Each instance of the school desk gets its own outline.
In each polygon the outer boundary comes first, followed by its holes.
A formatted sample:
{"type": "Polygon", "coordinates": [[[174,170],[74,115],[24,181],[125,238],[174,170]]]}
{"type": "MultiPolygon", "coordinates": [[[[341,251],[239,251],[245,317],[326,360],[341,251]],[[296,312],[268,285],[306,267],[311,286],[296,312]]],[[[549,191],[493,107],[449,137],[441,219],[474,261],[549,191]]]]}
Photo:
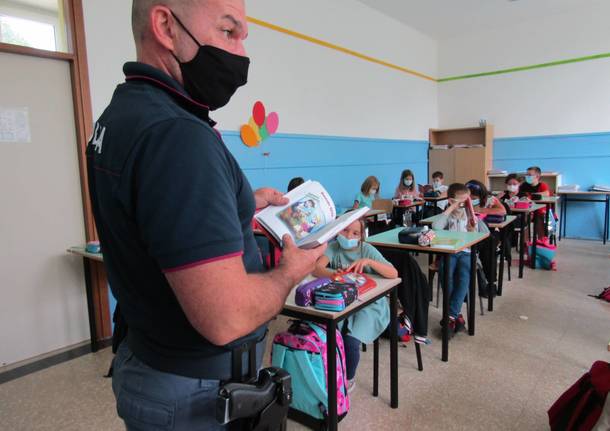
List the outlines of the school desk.
{"type": "Polygon", "coordinates": [[[423,206],[425,202],[422,198],[418,200],[412,200],[411,204],[407,205],[403,205],[393,204],[393,212],[392,216],[397,225],[402,225],[402,218],[404,214],[408,209],[415,208],[416,215],[419,216],[423,206]]]}
{"type": "Polygon", "coordinates": [[[386,214],[386,211],[378,209],[371,209],[365,214],[365,218],[367,219],[371,217],[373,218],[373,222],[376,223],[377,223],[379,215],[386,214]]]}
{"type": "Polygon", "coordinates": [[[471,336],[475,335],[475,306],[476,284],[476,246],[488,237],[489,233],[470,232],[466,233],[443,231],[438,231],[436,239],[454,242],[450,245],[422,247],[418,245],[402,244],[398,241],[398,234],[404,227],[400,227],[369,237],[367,242],[379,249],[382,253],[400,252],[406,255],[410,252],[416,252],[432,254],[438,254],[443,256],[443,308],[442,349],[442,361],[448,362],[449,342],[448,322],[449,318],[449,297],[448,293],[449,273],[449,260],[450,256],[471,247],[471,274],[469,290],[469,300],[468,329],[471,336]]]}
{"type": "Polygon", "coordinates": [[[541,199],[535,200],[531,200],[537,204],[541,204],[546,206],[546,210],[544,224],[544,232],[546,237],[548,237],[548,231],[549,217],[550,211],[554,205],[556,205],[561,198],[558,196],[546,196],[541,199]]]}
{"type": "MultiPolygon", "coordinates": [[[[339,330],[339,323],[368,305],[385,296],[390,295],[390,310],[391,322],[395,322],[397,311],[397,286],[401,283],[402,279],[387,279],[377,276],[371,276],[377,284],[375,288],[365,293],[343,311],[339,312],[334,312],[319,310],[312,307],[302,307],[295,304],[295,296],[296,286],[288,296],[281,314],[293,318],[310,321],[326,325],[327,331],[327,361],[328,405],[327,430],[337,431],[338,422],[336,391],[336,337],[329,335],[339,330]]],[[[398,346],[397,325],[390,324],[390,404],[392,408],[398,408],[398,346]]],[[[291,409],[288,417],[307,426],[322,425],[322,421],[316,420],[298,411],[291,409]]],[[[378,371],[374,375],[374,385],[373,395],[378,396],[378,371]]],[[[421,354],[419,344],[414,343],[418,357],[418,365],[421,371],[421,354]]],[[[378,344],[374,348],[378,353],[378,344]]]]}
{"type": "Polygon", "coordinates": [[[439,207],[438,203],[442,201],[444,201],[448,199],[449,198],[445,195],[446,196],[432,197],[424,197],[423,199],[425,203],[433,203],[432,207],[440,210],[443,209],[439,207]]]}
{"type": "Polygon", "coordinates": [[[558,194],[561,198],[561,207],[559,236],[559,240],[566,236],[567,216],[567,206],[568,202],[588,202],[605,203],[604,222],[602,237],[603,244],[605,245],[609,236],[609,221],[608,221],[610,214],[610,192],[594,191],[579,191],[577,192],[558,192],[558,194]],[[589,199],[593,197],[605,197],[602,199],[589,199]]]}
{"type": "Polygon", "coordinates": [[[69,253],[83,258],[85,281],[85,285],[87,304],[89,326],[91,339],[90,344],[92,352],[97,352],[99,349],[99,343],[97,339],[97,327],[93,297],[94,297],[93,285],[91,279],[92,265],[98,264],[103,264],[103,255],[100,253],[90,253],[86,251],[84,247],[74,246],[76,247],[71,247],[66,251],[69,253]]]}
{"type": "Polygon", "coordinates": [[[511,214],[515,214],[519,215],[521,222],[521,232],[519,236],[519,278],[523,278],[525,246],[525,233],[527,229],[532,233],[532,249],[530,257],[530,264],[531,268],[535,269],[536,253],[537,231],[535,228],[535,219],[537,216],[537,211],[543,208],[545,205],[538,204],[534,204],[528,208],[523,209],[519,209],[511,207],[510,210],[511,214]],[[532,217],[533,215],[534,229],[530,229],[530,225],[532,221],[532,217]]]}
{"type": "MultiPolygon", "coordinates": [[[[487,223],[487,226],[492,230],[498,230],[500,234],[500,245],[501,253],[497,288],[498,296],[502,296],[504,266],[504,254],[507,243],[509,226],[514,223],[518,216],[507,215],[506,220],[500,223],[487,223]]],[[[488,292],[488,311],[493,311],[494,296],[492,293],[496,290],[495,277],[497,270],[497,257],[495,251],[498,246],[498,240],[495,235],[491,235],[491,247],[492,253],[490,253],[490,271],[493,275],[492,280],[488,280],[489,287],[488,292]]],[[[437,215],[425,219],[420,222],[420,224],[431,226],[442,215],[437,215]]]]}

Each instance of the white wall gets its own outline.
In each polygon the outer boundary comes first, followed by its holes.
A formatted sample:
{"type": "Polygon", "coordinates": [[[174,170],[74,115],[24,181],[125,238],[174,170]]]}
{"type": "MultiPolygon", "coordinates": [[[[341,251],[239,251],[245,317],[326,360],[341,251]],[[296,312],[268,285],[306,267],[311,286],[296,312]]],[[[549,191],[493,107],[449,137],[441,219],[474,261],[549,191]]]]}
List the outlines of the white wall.
{"type": "MultiPolygon", "coordinates": [[[[482,117],[495,125],[497,137],[580,133],[610,130],[610,59],[592,61],[494,76],[439,83],[439,121],[442,128],[476,124],[482,117]]],[[[610,26],[607,19],[610,15],[610,2],[575,13],[557,15],[511,27],[490,29],[439,42],[439,76],[445,77],[490,71],[610,52],[610,26]]]]}
{"type": "MultiPolygon", "coordinates": [[[[248,86],[240,90],[230,105],[213,115],[222,130],[237,130],[248,118],[253,103],[260,98],[271,109],[280,113],[280,132],[292,133],[391,138],[426,139],[428,128],[437,126],[437,88],[436,83],[379,66],[250,23],[250,34],[246,46],[252,61],[248,86]]],[[[305,2],[294,0],[252,0],[247,3],[248,15],[406,67],[435,76],[437,72],[437,44],[429,38],[357,2],[350,0],[312,0],[305,2]]],[[[131,3],[120,0],[99,1],[85,0],[84,6],[94,114],[99,115],[109,100],[114,86],[123,80],[121,68],[122,63],[135,57],[129,24],[131,3]]]]}

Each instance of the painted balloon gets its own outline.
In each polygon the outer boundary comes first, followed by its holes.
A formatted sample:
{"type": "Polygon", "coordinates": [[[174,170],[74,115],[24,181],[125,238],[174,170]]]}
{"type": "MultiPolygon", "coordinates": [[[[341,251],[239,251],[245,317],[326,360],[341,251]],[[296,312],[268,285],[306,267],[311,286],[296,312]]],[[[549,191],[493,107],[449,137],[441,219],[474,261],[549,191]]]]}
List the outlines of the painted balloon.
{"type": "Polygon", "coordinates": [[[277,113],[276,112],[272,112],[267,116],[266,125],[267,130],[270,136],[276,133],[278,129],[279,125],[279,117],[277,113]]]}
{"type": "Polygon", "coordinates": [[[256,123],[253,118],[254,117],[250,117],[248,124],[252,129],[255,133],[257,137],[257,141],[261,142],[260,130],[259,126],[256,123]]]}
{"type": "Polygon", "coordinates": [[[254,147],[258,145],[259,140],[258,140],[256,132],[253,130],[251,126],[247,125],[243,125],[241,129],[241,136],[242,140],[246,146],[250,147],[254,147]]]}
{"type": "Polygon", "coordinates": [[[270,135],[267,128],[266,124],[264,124],[260,129],[260,135],[263,141],[267,139],[270,135]]]}
{"type": "Polygon", "coordinates": [[[262,102],[258,101],[254,104],[253,111],[253,116],[255,123],[259,126],[263,126],[263,125],[265,121],[266,113],[265,108],[262,102]]]}

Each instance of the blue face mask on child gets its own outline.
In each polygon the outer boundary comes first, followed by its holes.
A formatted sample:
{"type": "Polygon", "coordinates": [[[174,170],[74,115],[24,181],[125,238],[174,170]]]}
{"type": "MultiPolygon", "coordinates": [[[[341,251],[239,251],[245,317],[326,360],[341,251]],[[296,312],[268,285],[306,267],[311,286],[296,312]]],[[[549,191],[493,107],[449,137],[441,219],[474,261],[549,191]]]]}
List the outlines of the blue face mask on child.
{"type": "Polygon", "coordinates": [[[528,175],[525,177],[525,181],[529,184],[533,184],[534,180],[534,177],[530,175],[528,175]]]}
{"type": "Polygon", "coordinates": [[[479,206],[480,204],[480,199],[473,199],[472,201],[472,205],[475,206],[479,206]]]}
{"type": "Polygon", "coordinates": [[[342,249],[347,250],[356,248],[359,244],[359,239],[355,238],[353,239],[349,239],[344,236],[341,234],[337,235],[337,240],[339,244],[342,249]]]}

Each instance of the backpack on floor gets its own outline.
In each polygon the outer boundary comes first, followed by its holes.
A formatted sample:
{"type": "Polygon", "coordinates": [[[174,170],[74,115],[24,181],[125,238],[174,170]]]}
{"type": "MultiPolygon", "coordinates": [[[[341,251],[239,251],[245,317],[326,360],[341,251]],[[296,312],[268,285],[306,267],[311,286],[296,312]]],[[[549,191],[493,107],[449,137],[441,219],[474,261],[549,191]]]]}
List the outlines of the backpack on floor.
{"type": "MultiPolygon", "coordinates": [[[[537,269],[556,270],[557,268],[555,259],[556,251],[556,246],[550,245],[547,238],[546,240],[538,240],[536,243],[536,257],[535,268],[537,269]]],[[[528,242],[528,248],[529,256],[532,257],[532,244],[528,242]]]]}
{"type": "Polygon", "coordinates": [[[589,295],[589,296],[606,301],[606,302],[610,302],[610,287],[606,287],[599,295],[589,295]]]}
{"type": "MultiPolygon", "coordinates": [[[[288,330],[277,334],[274,338],[271,356],[273,366],[282,368],[290,373],[292,380],[293,398],[291,407],[317,419],[326,419],[328,410],[328,402],[327,381],[328,377],[327,362],[327,335],[324,326],[310,322],[298,321],[292,324],[288,330]]],[[[337,399],[337,413],[340,420],[349,412],[350,404],[347,389],[347,383],[344,346],[341,331],[336,331],[337,358],[336,365],[337,399]]]]}
{"type": "Polygon", "coordinates": [[[595,426],[601,415],[607,395],[610,390],[610,363],[598,361],[593,364],[590,370],[565,392],[560,397],[551,407],[548,411],[549,423],[552,431],[589,431],[595,426]]]}

